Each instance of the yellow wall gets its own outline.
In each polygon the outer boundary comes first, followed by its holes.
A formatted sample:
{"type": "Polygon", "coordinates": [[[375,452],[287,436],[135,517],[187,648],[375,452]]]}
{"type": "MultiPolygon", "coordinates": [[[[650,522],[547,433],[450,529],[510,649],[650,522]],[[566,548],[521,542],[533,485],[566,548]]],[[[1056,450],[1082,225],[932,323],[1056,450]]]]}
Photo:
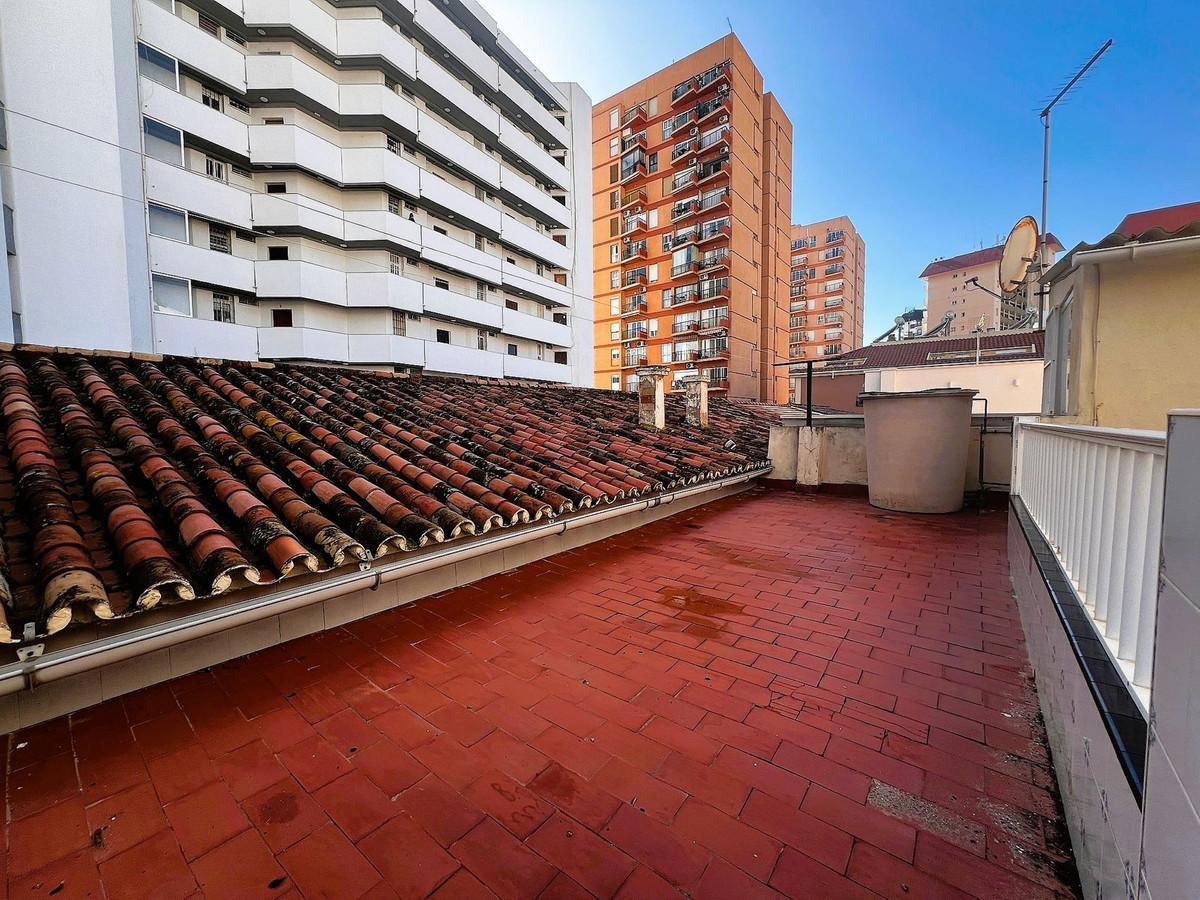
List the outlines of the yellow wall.
{"type": "MultiPolygon", "coordinates": [[[[979,390],[978,398],[988,398],[988,414],[1037,414],[1041,407],[1043,360],[1036,359],[961,365],[906,367],[880,370],[866,373],[865,390],[900,391],[913,391],[951,387],[979,390]],[[872,386],[873,376],[878,380],[878,386],[872,386]]],[[[983,413],[983,405],[980,401],[974,408],[976,413],[983,413]]]]}
{"type": "Polygon", "coordinates": [[[1169,409],[1200,407],[1200,253],[1200,249],[1102,263],[1096,266],[1082,266],[1054,286],[1052,304],[1064,300],[1068,284],[1076,289],[1073,314],[1069,405],[1072,413],[1053,420],[1112,427],[1166,430],[1169,409]]]}

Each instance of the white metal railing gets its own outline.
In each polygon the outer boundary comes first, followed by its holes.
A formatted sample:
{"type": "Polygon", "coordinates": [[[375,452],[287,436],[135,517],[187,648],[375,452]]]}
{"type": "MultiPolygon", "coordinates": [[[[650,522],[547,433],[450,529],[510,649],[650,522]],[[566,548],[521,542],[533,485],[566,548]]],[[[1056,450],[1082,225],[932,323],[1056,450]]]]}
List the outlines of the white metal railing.
{"type": "Polygon", "coordinates": [[[1153,659],[1166,453],[1166,432],[1051,424],[1027,418],[1014,419],[1012,492],[1019,496],[1040,531],[1054,551],[1095,628],[1146,711],[1148,707],[1153,659]]]}

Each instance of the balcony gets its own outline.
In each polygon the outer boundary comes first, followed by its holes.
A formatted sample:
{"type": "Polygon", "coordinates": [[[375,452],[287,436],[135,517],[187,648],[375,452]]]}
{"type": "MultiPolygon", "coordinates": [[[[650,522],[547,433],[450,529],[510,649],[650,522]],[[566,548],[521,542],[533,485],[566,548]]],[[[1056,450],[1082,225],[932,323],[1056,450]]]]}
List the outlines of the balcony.
{"type": "Polygon", "coordinates": [[[722,115],[728,115],[731,103],[728,91],[721,95],[699,103],[695,108],[695,120],[698,125],[707,121],[718,118],[722,115]]]}
{"type": "Polygon", "coordinates": [[[531,169],[531,174],[562,189],[568,189],[570,185],[570,174],[566,167],[523,131],[505,117],[500,122],[500,143],[514,154],[524,168],[531,169]]]}
{"type": "Polygon", "coordinates": [[[729,140],[730,131],[727,126],[722,126],[720,130],[701,138],[695,145],[695,152],[698,159],[702,162],[715,156],[723,156],[728,154],[730,149],[729,140]]]}
{"type": "Polygon", "coordinates": [[[699,260],[697,271],[704,273],[709,273],[723,269],[729,268],[730,252],[728,247],[706,253],[699,260]]]}
{"type": "Polygon", "coordinates": [[[705,302],[718,299],[727,299],[730,295],[730,280],[728,276],[709,279],[701,282],[699,292],[699,299],[705,302]]]}
{"type": "Polygon", "coordinates": [[[170,206],[186,209],[199,216],[245,229],[252,229],[251,194],[196,172],[155,159],[147,158],[145,162],[146,192],[148,198],[170,206]]]}
{"type": "Polygon", "coordinates": [[[692,320],[672,322],[672,334],[679,334],[698,333],[700,329],[700,323],[697,318],[692,320]]]}
{"type": "Polygon", "coordinates": [[[345,333],[306,327],[260,327],[258,331],[259,353],[264,360],[313,360],[327,362],[349,362],[349,336],[345,333]]]}
{"type": "Polygon", "coordinates": [[[627,192],[622,195],[619,209],[623,210],[636,205],[644,205],[647,201],[647,193],[643,188],[638,188],[627,192]]]}
{"type": "Polygon", "coordinates": [[[696,224],[676,232],[672,235],[669,249],[674,250],[679,249],[698,242],[700,235],[700,228],[696,224]]]}
{"type": "Polygon", "coordinates": [[[469,375],[493,378],[504,377],[504,358],[502,354],[465,346],[425,341],[426,371],[469,375]]]}
{"type": "Polygon", "coordinates": [[[626,352],[622,359],[621,368],[633,368],[646,365],[648,357],[646,352],[643,348],[640,352],[634,353],[626,352]]]}
{"type": "Polygon", "coordinates": [[[698,174],[697,183],[702,185],[714,181],[718,178],[729,173],[729,168],[726,160],[716,160],[701,165],[698,174]]]}
{"type": "Polygon", "coordinates": [[[705,225],[701,230],[698,236],[698,241],[701,245],[722,239],[728,239],[731,235],[731,224],[727,221],[714,225],[705,225]]]}
{"type": "Polygon", "coordinates": [[[140,28],[138,38],[231,89],[240,95],[246,92],[246,57],[238,50],[153,2],[142,2],[137,6],[140,28]]]}
{"type": "Polygon", "coordinates": [[[694,273],[699,270],[699,262],[695,258],[676,265],[672,266],[670,273],[672,279],[679,278],[685,275],[694,273]]]}
{"type": "Polygon", "coordinates": [[[623,113],[621,117],[621,127],[637,127],[643,125],[648,121],[649,117],[647,105],[643,103],[630,108],[623,113]]]}
{"type": "Polygon", "coordinates": [[[639,294],[628,298],[622,302],[621,309],[621,316],[625,317],[640,314],[646,314],[648,310],[648,304],[645,294],[639,294]]]}
{"type": "Polygon", "coordinates": [[[503,319],[500,330],[504,334],[520,337],[559,347],[569,347],[572,343],[571,329],[569,325],[555,322],[550,318],[545,318],[514,310],[502,308],[503,319]]]}
{"type": "Polygon", "coordinates": [[[673,309],[677,307],[691,304],[697,302],[700,298],[699,290],[696,284],[692,284],[675,289],[669,304],[663,304],[673,309]]]}
{"type": "Polygon", "coordinates": [[[621,139],[621,152],[624,153],[635,148],[648,149],[648,143],[647,134],[644,130],[632,135],[621,139]]]}
{"type": "Polygon", "coordinates": [[[702,361],[722,359],[728,358],[729,354],[728,344],[722,343],[718,345],[710,347],[702,347],[696,353],[695,359],[702,361]]]}
{"type": "Polygon", "coordinates": [[[425,353],[426,342],[418,338],[383,333],[371,334],[354,333],[348,336],[348,350],[350,362],[362,365],[399,365],[423,368],[426,362],[425,353]]]}
{"type": "Polygon", "coordinates": [[[423,305],[425,313],[493,330],[500,330],[503,319],[503,309],[500,305],[486,302],[473,295],[467,295],[424,283],[422,287],[423,305]]]}
{"type": "Polygon", "coordinates": [[[644,341],[647,337],[647,327],[645,323],[630,323],[622,327],[620,340],[623,343],[634,341],[644,341]]]}
{"type": "Polygon", "coordinates": [[[150,253],[150,269],[154,272],[183,278],[202,283],[249,293],[253,293],[255,289],[254,261],[210,249],[206,246],[198,246],[150,234],[148,241],[150,253]]]}
{"type": "Polygon", "coordinates": [[[648,278],[645,271],[631,271],[624,274],[622,278],[622,289],[637,288],[644,288],[648,282],[648,278]]]}
{"type": "Polygon", "coordinates": [[[158,313],[153,313],[155,352],[192,358],[202,357],[253,361],[259,358],[258,329],[251,326],[200,319],[187,316],[158,313]]]}
{"type": "Polygon", "coordinates": [[[731,189],[727,187],[714,193],[707,195],[701,197],[697,205],[697,209],[704,212],[722,209],[728,209],[731,195],[731,189]]]}
{"type": "Polygon", "coordinates": [[[249,139],[246,125],[227,115],[185,95],[165,88],[161,85],[142,77],[140,81],[143,112],[150,117],[178,128],[191,138],[221,147],[242,158],[249,157],[249,139]]]}
{"type": "Polygon", "coordinates": [[[698,141],[694,140],[685,140],[675,145],[672,149],[670,159],[671,166],[674,167],[690,160],[694,153],[695,147],[698,141]]]}
{"type": "Polygon", "coordinates": [[[683,220],[698,213],[699,209],[699,202],[695,199],[690,199],[685,201],[679,202],[673,205],[671,212],[672,221],[675,222],[683,220]]]}
{"type": "MultiPolygon", "coordinates": [[[[305,260],[290,260],[259,260],[254,263],[257,296],[261,298],[300,298],[343,307],[348,306],[346,272],[305,260]]],[[[345,355],[332,358],[345,361],[345,355]]]]}
{"type": "Polygon", "coordinates": [[[670,185],[669,193],[674,194],[685,189],[694,188],[697,183],[696,173],[695,170],[687,170],[674,177],[670,185]]]}
{"type": "Polygon", "coordinates": [[[648,228],[648,217],[644,212],[625,218],[622,228],[622,236],[629,236],[645,232],[648,228]]]}
{"type": "Polygon", "coordinates": [[[570,367],[565,364],[559,364],[549,360],[542,360],[520,356],[502,355],[504,377],[536,380],[560,383],[569,382],[571,377],[570,367]]]}
{"type": "Polygon", "coordinates": [[[647,165],[644,159],[640,159],[629,165],[622,164],[620,183],[624,184],[637,178],[647,175],[647,165]]]}
{"type": "Polygon", "coordinates": [[[710,391],[723,391],[728,390],[729,386],[728,378],[716,377],[708,377],[707,380],[710,391]]]}
{"type": "Polygon", "coordinates": [[[648,254],[648,249],[645,240],[631,243],[624,246],[621,253],[621,261],[626,262],[634,260],[642,260],[647,258],[648,254]]]}
{"type": "Polygon", "coordinates": [[[671,106],[675,106],[692,97],[696,91],[696,85],[695,78],[690,78],[678,84],[672,91],[671,98],[671,106]]]}
{"type": "Polygon", "coordinates": [[[700,320],[698,329],[700,333],[707,333],[729,329],[730,320],[727,314],[717,317],[704,317],[700,320]]]}

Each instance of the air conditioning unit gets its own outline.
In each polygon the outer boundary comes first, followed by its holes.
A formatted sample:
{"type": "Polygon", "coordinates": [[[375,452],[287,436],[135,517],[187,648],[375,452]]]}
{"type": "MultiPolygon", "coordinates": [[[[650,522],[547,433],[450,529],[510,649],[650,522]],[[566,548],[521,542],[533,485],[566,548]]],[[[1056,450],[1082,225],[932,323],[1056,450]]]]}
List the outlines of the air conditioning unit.
{"type": "Polygon", "coordinates": [[[699,127],[692,127],[689,132],[689,136],[697,136],[699,133],[699,127]]]}
{"type": "Polygon", "coordinates": [[[643,211],[643,207],[640,205],[638,205],[633,208],[632,212],[634,215],[639,214],[643,211]]]}
{"type": "Polygon", "coordinates": [[[729,116],[726,114],[719,117],[719,124],[726,124],[729,120],[729,116]]]}
{"type": "Polygon", "coordinates": [[[625,236],[623,239],[623,243],[628,244],[632,241],[631,240],[630,236],[625,236]]]}

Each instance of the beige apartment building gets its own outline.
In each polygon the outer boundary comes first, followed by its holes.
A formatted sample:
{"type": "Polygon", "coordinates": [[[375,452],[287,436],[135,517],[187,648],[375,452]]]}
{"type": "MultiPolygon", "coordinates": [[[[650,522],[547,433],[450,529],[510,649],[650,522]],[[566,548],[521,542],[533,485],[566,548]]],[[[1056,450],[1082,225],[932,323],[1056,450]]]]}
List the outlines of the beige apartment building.
{"type": "Polygon", "coordinates": [[[593,118],[594,280],[595,294],[595,385],[616,390],[636,389],[638,366],[661,365],[670,368],[672,389],[681,389],[686,378],[703,377],[712,389],[730,397],[783,401],[789,396],[786,369],[773,364],[787,361],[792,125],[773,95],[763,91],[763,77],[736,36],[731,33],[594,106],[593,118]]]}
{"type": "Polygon", "coordinates": [[[866,247],[863,239],[847,215],[805,225],[791,225],[789,311],[789,358],[796,360],[820,359],[860,347],[864,339],[866,247]]]}
{"type": "MultiPolygon", "coordinates": [[[[950,336],[1015,327],[1025,316],[1027,303],[1036,307],[1036,295],[1028,299],[1021,293],[1010,301],[1003,301],[993,294],[999,294],[999,263],[1005,246],[1001,243],[995,246],[933,261],[925,267],[920,276],[926,283],[926,331],[936,329],[947,314],[953,314],[950,324],[944,334],[950,336]],[[978,277],[978,286],[969,282],[978,277]]],[[[1056,255],[1063,247],[1052,234],[1047,236],[1048,264],[1053,264],[1056,255]]]]}

